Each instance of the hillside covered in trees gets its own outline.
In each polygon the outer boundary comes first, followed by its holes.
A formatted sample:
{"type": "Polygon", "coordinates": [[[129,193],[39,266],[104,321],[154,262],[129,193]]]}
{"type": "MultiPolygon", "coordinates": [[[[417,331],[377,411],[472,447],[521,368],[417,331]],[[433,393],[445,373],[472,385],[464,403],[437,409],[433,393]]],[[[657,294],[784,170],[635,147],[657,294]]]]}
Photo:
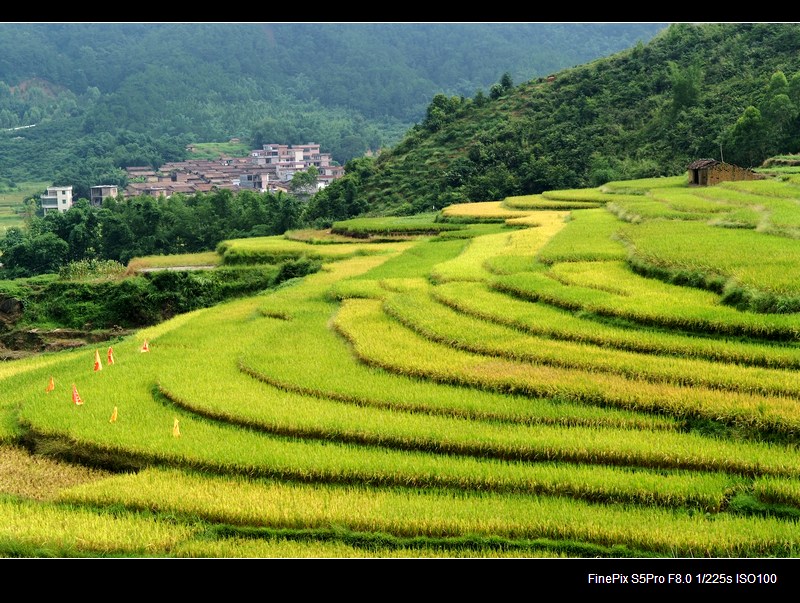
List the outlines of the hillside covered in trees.
{"type": "Polygon", "coordinates": [[[443,94],[434,95],[422,120],[409,131],[402,142],[375,160],[361,159],[345,178],[316,196],[309,214],[324,219],[342,219],[351,211],[414,213],[466,201],[484,201],[547,190],[601,185],[610,180],[680,174],[688,163],[703,156],[754,167],[773,154],[800,150],[800,24],[755,24],[674,24],[647,44],[639,44],[616,55],[517,85],[510,75],[469,99],[443,94]]]}
{"type": "Polygon", "coordinates": [[[620,50],[653,36],[663,24],[344,24],[306,23],[174,24],[8,23],[0,25],[0,174],[7,179],[68,179],[87,172],[103,181],[116,182],[125,176],[118,168],[182,159],[187,142],[225,141],[234,136],[257,145],[265,141],[287,143],[318,142],[342,163],[369,150],[396,143],[413,123],[421,118],[433,94],[470,95],[494,82],[506,71],[519,80],[538,76],[620,50]]]}

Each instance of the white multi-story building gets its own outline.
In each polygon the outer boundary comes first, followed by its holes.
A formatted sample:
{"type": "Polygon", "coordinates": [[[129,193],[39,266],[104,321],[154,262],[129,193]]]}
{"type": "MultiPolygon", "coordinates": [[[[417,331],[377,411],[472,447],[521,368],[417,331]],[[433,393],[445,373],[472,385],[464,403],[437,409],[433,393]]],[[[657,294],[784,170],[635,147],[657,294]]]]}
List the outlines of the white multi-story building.
{"type": "Polygon", "coordinates": [[[42,208],[45,216],[52,211],[65,212],[72,207],[73,201],[73,186],[64,186],[58,187],[54,186],[47,188],[46,194],[40,197],[42,208]]]}
{"type": "Polygon", "coordinates": [[[261,149],[257,149],[251,152],[251,160],[254,164],[274,169],[276,180],[289,183],[295,173],[307,171],[313,165],[318,171],[317,189],[325,188],[331,181],[344,176],[344,167],[333,164],[331,153],[320,153],[320,145],[312,143],[300,145],[265,144],[261,149]]]}

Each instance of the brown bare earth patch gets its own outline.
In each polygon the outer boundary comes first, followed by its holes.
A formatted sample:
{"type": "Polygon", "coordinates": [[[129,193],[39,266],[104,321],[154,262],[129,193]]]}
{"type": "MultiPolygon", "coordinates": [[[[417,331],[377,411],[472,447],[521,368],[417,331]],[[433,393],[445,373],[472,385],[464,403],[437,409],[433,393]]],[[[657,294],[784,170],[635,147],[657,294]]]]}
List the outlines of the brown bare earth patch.
{"type": "Polygon", "coordinates": [[[61,489],[88,482],[103,479],[112,475],[108,472],[84,467],[33,455],[21,448],[7,445],[0,445],[0,494],[8,494],[38,500],[52,500],[61,489]]]}

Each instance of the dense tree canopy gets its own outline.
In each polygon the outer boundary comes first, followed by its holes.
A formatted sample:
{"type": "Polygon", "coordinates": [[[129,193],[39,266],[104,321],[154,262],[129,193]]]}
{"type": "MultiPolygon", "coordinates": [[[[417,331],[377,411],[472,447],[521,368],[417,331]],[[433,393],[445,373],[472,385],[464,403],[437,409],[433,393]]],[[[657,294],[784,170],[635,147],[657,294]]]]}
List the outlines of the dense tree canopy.
{"type": "Polygon", "coordinates": [[[213,249],[220,241],[229,238],[280,234],[299,225],[302,207],[294,197],[280,193],[276,195],[244,190],[235,195],[227,190],[188,196],[174,195],[170,198],[142,196],[129,199],[107,198],[102,207],[92,207],[84,198],[64,213],[54,212],[32,219],[27,229],[11,228],[0,242],[4,277],[26,276],[55,271],[68,262],[89,259],[109,259],[126,263],[131,257],[156,254],[186,253],[213,249]]]}
{"type": "Polygon", "coordinates": [[[694,159],[711,157],[754,167],[772,154],[800,151],[800,25],[791,23],[672,25],[647,44],[640,44],[616,55],[518,85],[504,78],[492,85],[488,96],[481,92],[469,99],[438,94],[433,96],[424,118],[393,148],[380,155],[371,173],[358,182],[357,202],[373,212],[404,213],[427,210],[454,202],[496,200],[511,195],[536,193],[551,189],[601,185],[609,180],[678,174],[694,159]]]}
{"type": "Polygon", "coordinates": [[[257,146],[265,142],[295,143],[318,142],[340,163],[398,141],[406,129],[422,116],[433,94],[470,95],[508,70],[511,78],[526,79],[614,52],[650,37],[664,26],[656,24],[402,24],[234,23],[178,24],[0,23],[0,174],[19,180],[50,179],[89,157],[111,160],[113,166],[154,165],[181,158],[188,142],[224,141],[236,136],[257,146]]]}

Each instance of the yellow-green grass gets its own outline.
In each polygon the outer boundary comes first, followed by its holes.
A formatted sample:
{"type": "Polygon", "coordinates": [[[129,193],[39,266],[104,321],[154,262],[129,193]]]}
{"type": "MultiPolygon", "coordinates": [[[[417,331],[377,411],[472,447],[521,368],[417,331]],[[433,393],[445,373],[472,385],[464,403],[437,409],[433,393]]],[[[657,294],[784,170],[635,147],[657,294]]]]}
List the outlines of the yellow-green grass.
{"type": "Polygon", "coordinates": [[[33,455],[19,447],[8,445],[0,445],[0,494],[11,495],[39,500],[52,499],[59,490],[80,483],[102,479],[112,474],[103,471],[33,455]]]}
{"type": "MultiPolygon", "coordinates": [[[[322,532],[320,540],[314,540],[315,533],[308,536],[304,533],[295,538],[287,536],[241,537],[228,537],[215,540],[200,538],[180,543],[171,549],[170,556],[178,558],[248,558],[335,559],[339,558],[370,559],[397,558],[405,559],[436,558],[568,558],[570,553],[544,549],[545,543],[536,543],[527,546],[516,542],[496,546],[464,543],[465,538],[438,539],[429,544],[430,539],[416,538],[423,541],[415,547],[411,544],[392,547],[375,544],[369,541],[384,542],[389,539],[385,534],[375,535],[372,539],[360,532],[356,537],[363,542],[359,545],[335,540],[341,529],[329,536],[322,532]]],[[[404,542],[410,539],[395,539],[404,542]]]]}
{"type": "Polygon", "coordinates": [[[688,188],[688,177],[684,174],[678,176],[647,178],[619,181],[611,181],[602,186],[600,190],[616,193],[636,193],[643,194],[654,188],[662,188],[673,187],[680,188],[684,187],[688,188]]]}
{"type": "Polygon", "coordinates": [[[354,237],[369,237],[383,235],[422,235],[437,234],[444,231],[460,230],[464,227],[461,225],[436,221],[437,214],[419,214],[411,216],[371,218],[353,218],[348,220],[335,222],[331,229],[332,233],[354,237]]]}
{"type": "Polygon", "coordinates": [[[604,204],[611,201],[616,201],[624,199],[633,199],[631,195],[610,194],[599,189],[573,189],[553,190],[545,191],[540,195],[545,199],[556,201],[591,202],[592,203],[604,204]]]}
{"type": "MultiPolygon", "coordinates": [[[[0,382],[31,371],[40,370],[57,365],[63,361],[65,354],[69,356],[70,352],[60,352],[28,357],[23,359],[7,361],[0,363],[0,382]]],[[[0,396],[0,443],[11,441],[18,436],[19,432],[15,417],[16,401],[7,396],[0,396]]],[[[40,385],[43,392],[47,383],[40,385]]]]}
{"type": "Polygon", "coordinates": [[[610,201],[606,206],[612,213],[625,222],[638,223],[650,220],[708,220],[719,216],[714,212],[683,211],[673,208],[668,204],[646,196],[640,196],[628,201],[610,201]]]}
{"type": "Polygon", "coordinates": [[[542,209],[551,210],[560,210],[583,209],[599,207],[603,203],[598,201],[579,201],[548,199],[540,194],[534,194],[532,195],[527,195],[506,197],[502,202],[501,206],[509,209],[522,210],[542,209]]]}
{"type": "Polygon", "coordinates": [[[530,210],[524,210],[508,209],[504,207],[501,201],[487,201],[485,202],[464,203],[451,205],[443,209],[441,213],[445,219],[455,220],[459,219],[481,221],[497,221],[502,222],[510,218],[524,217],[530,215],[530,210]]]}
{"type": "Polygon", "coordinates": [[[800,348],[792,345],[772,345],[709,337],[691,336],[645,328],[622,327],[591,319],[588,315],[579,316],[572,312],[537,302],[525,301],[489,288],[481,283],[453,282],[434,287],[430,292],[434,299],[460,312],[525,332],[549,338],[590,343],[599,346],[640,352],[702,358],[731,363],[779,368],[800,368],[800,348]]]}
{"type": "Polygon", "coordinates": [[[161,268],[211,266],[216,266],[221,262],[221,258],[219,254],[213,251],[203,252],[185,254],[160,255],[136,257],[130,260],[127,267],[127,274],[135,273],[143,269],[154,268],[161,268]]]}
{"type": "MultiPolygon", "coordinates": [[[[460,222],[459,225],[463,227],[457,230],[449,230],[440,232],[433,240],[440,241],[457,239],[462,240],[469,239],[486,234],[494,234],[505,228],[513,222],[529,218],[536,218],[533,212],[522,218],[511,218],[504,221],[477,222],[471,221],[460,222]]],[[[527,226],[532,224],[522,224],[527,226]]]]}
{"type": "MultiPolygon", "coordinates": [[[[546,465],[507,462],[475,458],[383,449],[325,442],[278,438],[202,420],[152,401],[137,383],[135,389],[127,377],[127,390],[122,397],[114,385],[83,387],[84,406],[75,407],[61,395],[26,404],[20,419],[39,438],[58,438],[40,443],[43,450],[55,451],[60,448],[75,456],[86,451],[135,466],[153,463],[169,463],[175,466],[200,467],[216,472],[280,477],[285,479],[432,487],[442,487],[505,491],[538,492],[549,487],[563,490],[569,486],[552,474],[548,478],[546,465]],[[180,438],[173,435],[173,418],[180,418],[180,438]],[[115,424],[108,422],[114,406],[119,410],[115,424]]],[[[681,457],[697,446],[698,438],[677,434],[659,446],[649,441],[639,453],[632,448],[621,452],[612,450],[621,437],[621,432],[596,430],[596,442],[587,446],[587,437],[593,430],[550,429],[531,434],[531,452],[538,448],[542,459],[559,454],[558,449],[574,449],[587,460],[606,449],[610,459],[635,458],[638,464],[656,463],[665,454],[681,457]]],[[[610,479],[611,469],[601,483],[592,483],[589,476],[604,474],[596,469],[586,469],[584,478],[576,479],[576,496],[590,496],[592,487],[610,490],[609,497],[624,495],[613,490],[628,490],[651,501],[675,496],[675,492],[694,482],[689,475],[674,478],[653,474],[652,479],[663,485],[664,493],[649,491],[644,495],[639,488],[647,473],[634,478],[621,472],[616,480],[610,479]]],[[[737,446],[738,453],[751,457],[749,463],[733,462],[730,467],[784,472],[793,470],[785,466],[779,450],[773,450],[771,467],[752,459],[762,447],[737,446]]],[[[700,495],[695,486],[690,495],[696,504],[715,504],[720,491],[700,495]]],[[[687,465],[718,462],[701,452],[692,453],[687,465]]],[[[566,475],[579,475],[578,467],[559,470],[566,475]]],[[[708,476],[697,476],[697,483],[710,484],[708,476]]],[[[722,453],[731,453],[722,445],[722,453]]]]}
{"type": "Polygon", "coordinates": [[[352,531],[400,536],[456,537],[469,535],[514,540],[547,538],[625,547],[666,556],[692,557],[793,556],[800,541],[800,526],[773,518],[741,517],[619,505],[600,505],[557,497],[421,491],[256,482],[227,478],[212,478],[178,472],[152,470],[110,481],[74,488],[62,497],[71,503],[148,509],[237,526],[297,529],[339,526],[352,531]]]}
{"type": "Polygon", "coordinates": [[[285,232],[283,236],[288,239],[312,244],[328,244],[353,243],[364,239],[355,239],[355,238],[333,233],[329,229],[325,230],[319,229],[302,229],[300,230],[292,230],[285,232]]]}
{"type": "Polygon", "coordinates": [[[367,255],[384,253],[394,248],[399,243],[375,243],[367,246],[362,244],[356,243],[333,245],[316,245],[288,239],[281,236],[244,238],[224,241],[218,245],[217,252],[221,255],[223,264],[278,263],[285,260],[301,257],[330,261],[343,259],[357,255],[367,255]]]}
{"type": "MultiPolygon", "coordinates": [[[[57,438],[41,445],[52,451],[64,444],[71,454],[79,454],[82,450],[106,455],[135,466],[155,462],[204,467],[217,471],[337,481],[365,481],[369,483],[399,483],[411,485],[438,485],[527,490],[538,487],[534,467],[468,458],[452,458],[444,462],[436,455],[402,452],[274,438],[201,420],[153,401],[150,396],[158,372],[173,363],[179,373],[187,339],[195,349],[206,343],[214,344],[220,339],[203,327],[188,338],[176,329],[161,338],[148,354],[143,354],[134,346],[120,345],[118,363],[98,373],[87,371],[89,379],[79,382],[85,405],[75,407],[70,401],[68,388],[59,387],[49,394],[32,392],[43,374],[10,388],[11,397],[24,402],[20,420],[39,438],[57,438]],[[174,417],[179,417],[181,436],[177,439],[171,431],[174,417]],[[116,423],[108,421],[115,407],[119,410],[116,423]]],[[[254,317],[253,309],[260,299],[228,305],[224,314],[230,321],[270,321],[254,317]]],[[[92,355],[84,350],[62,368],[76,375],[92,355]]],[[[213,323],[217,316],[207,310],[202,317],[213,323]]]]}
{"type": "Polygon", "coordinates": [[[546,245],[541,248],[536,256],[537,261],[547,264],[570,261],[625,259],[627,253],[623,244],[614,237],[623,224],[614,215],[604,209],[593,209],[572,212],[564,228],[554,235],[546,245]]]}
{"type": "Polygon", "coordinates": [[[187,523],[183,524],[127,512],[103,513],[72,506],[33,502],[0,497],[0,554],[31,556],[80,557],[87,556],[155,556],[164,554],[177,544],[194,536],[199,532],[199,528],[187,523]]]}
{"type": "Polygon", "coordinates": [[[525,217],[513,218],[505,219],[504,225],[511,227],[519,227],[523,228],[541,226],[541,220],[537,215],[533,214],[525,217]]]}
{"type": "Polygon", "coordinates": [[[722,188],[768,196],[796,199],[800,199],[800,186],[792,182],[775,179],[768,179],[764,180],[744,181],[737,181],[723,182],[718,185],[722,188]]]}
{"type": "Polygon", "coordinates": [[[45,191],[50,182],[23,182],[18,184],[13,190],[3,190],[0,194],[0,234],[4,234],[8,228],[16,227],[21,228],[24,224],[24,219],[21,212],[24,206],[24,200],[29,198],[36,194],[45,191]]]}
{"type": "Polygon", "coordinates": [[[726,336],[742,336],[796,342],[800,336],[800,322],[794,314],[761,314],[736,310],[721,303],[720,296],[714,293],[666,283],[634,274],[621,262],[574,262],[556,264],[548,274],[541,272],[528,272],[494,277],[492,286],[507,293],[573,310],[579,310],[628,320],[644,325],[726,336]]]}
{"type": "MultiPolygon", "coordinates": [[[[378,280],[387,278],[426,277],[435,266],[453,259],[463,252],[472,241],[478,239],[459,239],[445,240],[434,239],[420,241],[416,244],[407,248],[401,253],[388,259],[361,275],[353,277],[358,280],[378,280]]],[[[500,236],[508,236],[508,231],[500,232],[500,236]]],[[[342,284],[347,281],[338,281],[337,285],[342,284]]]]}
{"type": "MultiPolygon", "coordinates": [[[[622,229],[625,237],[631,245],[635,260],[647,267],[665,271],[670,275],[694,275],[695,279],[709,283],[717,279],[719,291],[726,282],[767,292],[775,296],[792,298],[800,296],[800,241],[749,230],[716,228],[705,224],[693,222],[666,222],[662,223],[646,223],[622,229]]],[[[800,206],[796,206],[796,214],[800,226],[800,206]]]]}
{"type": "Polygon", "coordinates": [[[733,206],[725,201],[709,199],[698,194],[693,191],[689,191],[679,188],[664,188],[662,189],[654,189],[649,192],[648,196],[660,202],[664,203],[671,208],[680,212],[695,212],[703,214],[725,212],[730,211],[733,206]]]}
{"type": "Polygon", "coordinates": [[[800,480],[796,479],[778,478],[764,476],[754,480],[752,486],[752,492],[761,501],[773,504],[786,505],[796,507],[800,507],[800,480]]]}
{"type": "Polygon", "coordinates": [[[380,300],[346,300],[333,323],[353,345],[355,352],[363,361],[382,368],[410,376],[503,392],[563,399],[575,402],[672,414],[679,417],[692,416],[746,426],[753,429],[794,434],[800,427],[800,409],[795,398],[742,393],[635,380],[609,374],[518,362],[467,352],[426,340],[387,317],[380,309],[380,300]]]}
{"type": "Polygon", "coordinates": [[[296,314],[293,320],[276,323],[272,337],[281,344],[252,346],[242,353],[242,367],[264,381],[285,390],[367,406],[404,410],[428,414],[523,424],[598,425],[648,429],[672,429],[676,424],[666,418],[569,403],[500,395],[492,392],[440,385],[388,373],[361,365],[354,360],[350,351],[326,325],[335,306],[320,306],[317,311],[296,314]]]}
{"type": "MultiPolygon", "coordinates": [[[[193,412],[264,431],[302,437],[380,446],[387,449],[429,450],[442,454],[513,459],[525,458],[536,459],[567,457],[571,454],[566,445],[560,452],[557,439],[565,436],[565,430],[532,426],[501,425],[396,411],[390,408],[376,408],[345,405],[334,401],[284,392],[234,375],[232,371],[217,370],[226,378],[226,390],[220,393],[208,393],[208,388],[195,386],[199,376],[190,382],[191,377],[162,386],[169,397],[193,412]]],[[[723,501],[725,491],[734,484],[728,476],[684,473],[655,473],[606,467],[545,463],[535,463],[524,468],[526,491],[555,494],[606,501],[631,501],[653,504],[695,506],[718,511],[723,501]]],[[[414,468],[410,458],[403,471],[407,479],[414,480],[414,468]]],[[[442,460],[443,467],[458,462],[442,460]]]]}
{"type": "Polygon", "coordinates": [[[470,317],[432,300],[425,289],[387,295],[383,305],[384,311],[425,338],[453,347],[476,353],[553,366],[617,374],[633,379],[768,395],[790,396],[800,399],[800,379],[793,370],[782,370],[740,366],[705,360],[622,351],[586,344],[542,338],[522,333],[514,329],[470,317]]]}
{"type": "Polygon", "coordinates": [[[429,275],[434,282],[461,281],[485,281],[493,272],[506,273],[510,270],[504,264],[508,258],[513,258],[514,265],[510,271],[517,270],[520,263],[524,266],[532,264],[536,253],[559,231],[565,226],[564,219],[566,212],[554,212],[541,211],[536,213],[539,226],[531,228],[475,237],[459,256],[434,266],[429,275]]]}
{"type": "Polygon", "coordinates": [[[692,193],[700,197],[721,202],[735,206],[749,206],[756,207],[767,206],[778,199],[773,196],[761,193],[757,190],[740,190],[724,186],[725,182],[713,186],[692,188],[692,193]]]}
{"type": "Polygon", "coordinates": [[[734,209],[708,221],[709,225],[727,228],[740,228],[755,229],[762,225],[767,223],[767,214],[762,210],[749,207],[741,207],[743,208],[734,209]]]}
{"type": "Polygon", "coordinates": [[[772,204],[767,211],[764,220],[758,226],[759,231],[770,233],[794,239],[800,238],[800,202],[793,200],[780,200],[772,204]]]}
{"type": "MultiPolygon", "coordinates": [[[[179,405],[195,413],[267,432],[301,437],[368,444],[389,448],[428,450],[444,453],[505,458],[545,458],[556,455],[555,446],[550,450],[543,449],[540,443],[544,440],[552,442],[563,436],[563,431],[511,424],[483,423],[476,418],[468,422],[458,418],[402,412],[389,401],[385,404],[346,404],[317,396],[311,397],[283,391],[255,381],[238,372],[231,352],[220,342],[215,356],[210,359],[202,348],[195,356],[186,351],[181,360],[186,368],[160,380],[161,391],[179,405]],[[226,384],[224,389],[210,387],[204,375],[209,371],[226,384]]],[[[609,468],[589,468],[543,465],[533,465],[527,469],[529,487],[541,492],[569,493],[574,496],[606,497],[611,500],[635,500],[642,490],[635,486],[651,478],[655,479],[644,498],[653,501],[678,499],[676,489],[695,482],[690,475],[653,477],[643,473],[631,479],[628,473],[609,468]]],[[[247,348],[265,340],[264,333],[253,332],[251,340],[237,341],[236,346],[247,348]]],[[[704,477],[696,477],[708,485],[717,496],[720,492],[719,483],[704,477]]],[[[707,505],[721,504],[719,498],[702,502],[707,505]]],[[[225,342],[224,337],[214,336],[212,341],[225,342]]]]}

